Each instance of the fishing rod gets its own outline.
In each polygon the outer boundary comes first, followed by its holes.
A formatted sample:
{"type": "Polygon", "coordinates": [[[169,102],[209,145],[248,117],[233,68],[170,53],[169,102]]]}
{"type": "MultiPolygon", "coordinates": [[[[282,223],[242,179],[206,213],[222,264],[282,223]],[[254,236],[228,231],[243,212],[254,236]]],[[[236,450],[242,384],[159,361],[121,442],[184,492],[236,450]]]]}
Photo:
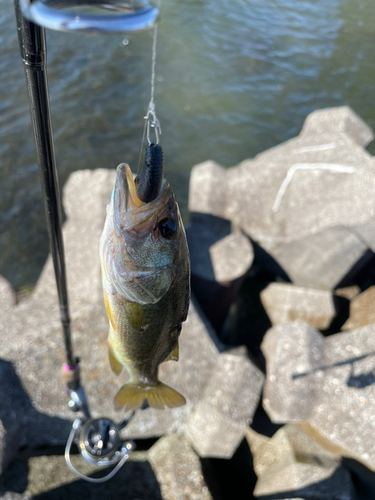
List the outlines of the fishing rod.
{"type": "Polygon", "coordinates": [[[121,442],[119,435],[120,430],[127,425],[134,413],[128,418],[117,424],[107,418],[92,418],[84,390],[80,382],[79,359],[74,356],[72,342],[64,247],[62,231],[62,214],[60,192],[56,166],[46,72],[46,45],[45,28],[63,31],[112,33],[116,32],[120,33],[143,30],[154,26],[159,13],[157,8],[149,4],[147,0],[14,0],[20,51],[24,67],[28,97],[43,199],[46,216],[50,247],[54,268],[66,356],[66,363],[63,367],[62,377],[70,397],[69,406],[72,411],[81,411],[84,417],[75,419],[66,447],[65,454],[66,461],[70,469],[81,478],[91,482],[103,482],[114,476],[126,461],[135,446],[132,442],[121,442]],[[89,463],[101,466],[115,465],[114,469],[103,478],[90,478],[77,471],[70,461],[70,452],[73,442],[77,444],[83,458],[89,463]]]}

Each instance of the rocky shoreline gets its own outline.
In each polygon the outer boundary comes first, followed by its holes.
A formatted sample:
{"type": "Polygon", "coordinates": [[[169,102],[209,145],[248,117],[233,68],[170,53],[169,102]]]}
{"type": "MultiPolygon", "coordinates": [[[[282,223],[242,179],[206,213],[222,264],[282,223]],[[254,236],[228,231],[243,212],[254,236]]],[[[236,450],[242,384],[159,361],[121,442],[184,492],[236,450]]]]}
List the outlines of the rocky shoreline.
{"type": "MultiPolygon", "coordinates": [[[[0,498],[94,498],[121,492],[129,499],[220,499],[234,498],[337,500],[366,500],[375,497],[375,446],[373,429],[375,425],[374,311],[375,261],[375,161],[364,149],[373,138],[372,131],[349,107],[319,110],[308,116],[299,136],[226,170],[210,160],[192,168],[189,196],[190,224],[186,229],[191,256],[193,301],[181,334],[179,363],[170,361],[161,365],[160,378],[186,396],[187,404],[181,408],[161,411],[150,409],[139,411],[123,431],[123,437],[135,439],[146,450],[137,452],[105,489],[77,481],[65,465],[61,450],[68,437],[74,415],[69,411],[59,375],[64,353],[52,263],[49,258],[32,295],[17,304],[13,290],[4,278],[0,278],[1,317],[0,322],[0,498]],[[48,449],[57,451],[53,458],[44,454],[48,449]]],[[[117,421],[125,416],[113,409],[113,398],[122,382],[114,377],[108,365],[106,342],[108,327],[102,298],[98,244],[116,173],[106,170],[74,172],[65,187],[63,203],[67,218],[64,231],[74,349],[81,359],[82,379],[93,416],[105,415],[117,421]]]]}

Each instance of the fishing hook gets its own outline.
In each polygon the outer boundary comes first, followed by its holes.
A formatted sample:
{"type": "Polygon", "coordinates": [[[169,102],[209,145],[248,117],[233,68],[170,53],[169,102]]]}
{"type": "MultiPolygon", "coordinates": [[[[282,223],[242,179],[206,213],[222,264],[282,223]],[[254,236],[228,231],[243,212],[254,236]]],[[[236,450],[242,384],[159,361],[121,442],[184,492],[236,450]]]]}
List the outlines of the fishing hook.
{"type": "Polygon", "coordinates": [[[144,118],[147,122],[147,131],[146,135],[149,146],[153,143],[157,145],[158,143],[159,145],[159,137],[162,133],[160,124],[158,119],[156,115],[154,103],[150,103],[148,109],[147,114],[144,118]],[[154,129],[155,137],[155,141],[150,140],[150,132],[152,127],[154,129]]]}

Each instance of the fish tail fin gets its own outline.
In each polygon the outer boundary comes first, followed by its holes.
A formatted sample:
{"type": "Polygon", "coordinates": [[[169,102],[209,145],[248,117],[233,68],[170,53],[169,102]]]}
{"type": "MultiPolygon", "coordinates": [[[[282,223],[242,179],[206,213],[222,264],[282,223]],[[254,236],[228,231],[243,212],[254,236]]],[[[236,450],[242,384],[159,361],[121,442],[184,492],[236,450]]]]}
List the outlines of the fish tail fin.
{"type": "Polygon", "coordinates": [[[147,400],[149,406],[158,409],[164,409],[166,406],[170,408],[182,406],[186,403],[185,398],[179,393],[167,385],[159,382],[155,385],[151,386],[133,383],[128,383],[121,387],[115,398],[115,408],[118,409],[124,407],[128,410],[142,407],[145,400],[147,400]]]}

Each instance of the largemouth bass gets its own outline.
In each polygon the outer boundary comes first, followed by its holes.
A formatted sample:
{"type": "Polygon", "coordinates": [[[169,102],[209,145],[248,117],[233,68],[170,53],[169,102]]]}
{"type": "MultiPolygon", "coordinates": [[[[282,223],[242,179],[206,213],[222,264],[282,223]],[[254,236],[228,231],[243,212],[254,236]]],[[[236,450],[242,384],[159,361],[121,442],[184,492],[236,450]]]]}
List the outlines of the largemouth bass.
{"type": "Polygon", "coordinates": [[[186,402],[184,397],[176,391],[158,380],[158,365],[164,361],[171,359],[178,360],[178,340],[182,324],[186,320],[190,298],[190,262],[185,232],[173,192],[167,181],[163,179],[159,193],[153,201],[144,204],[138,196],[132,174],[128,165],[120,164],[117,168],[116,180],[110,203],[107,207],[107,216],[100,242],[100,256],[105,306],[109,321],[108,345],[110,366],[115,374],[119,375],[124,365],[130,376],[129,382],[121,387],[115,398],[115,408],[135,409],[142,406],[146,399],[150,407],[158,408],[182,406],[186,402]]]}

